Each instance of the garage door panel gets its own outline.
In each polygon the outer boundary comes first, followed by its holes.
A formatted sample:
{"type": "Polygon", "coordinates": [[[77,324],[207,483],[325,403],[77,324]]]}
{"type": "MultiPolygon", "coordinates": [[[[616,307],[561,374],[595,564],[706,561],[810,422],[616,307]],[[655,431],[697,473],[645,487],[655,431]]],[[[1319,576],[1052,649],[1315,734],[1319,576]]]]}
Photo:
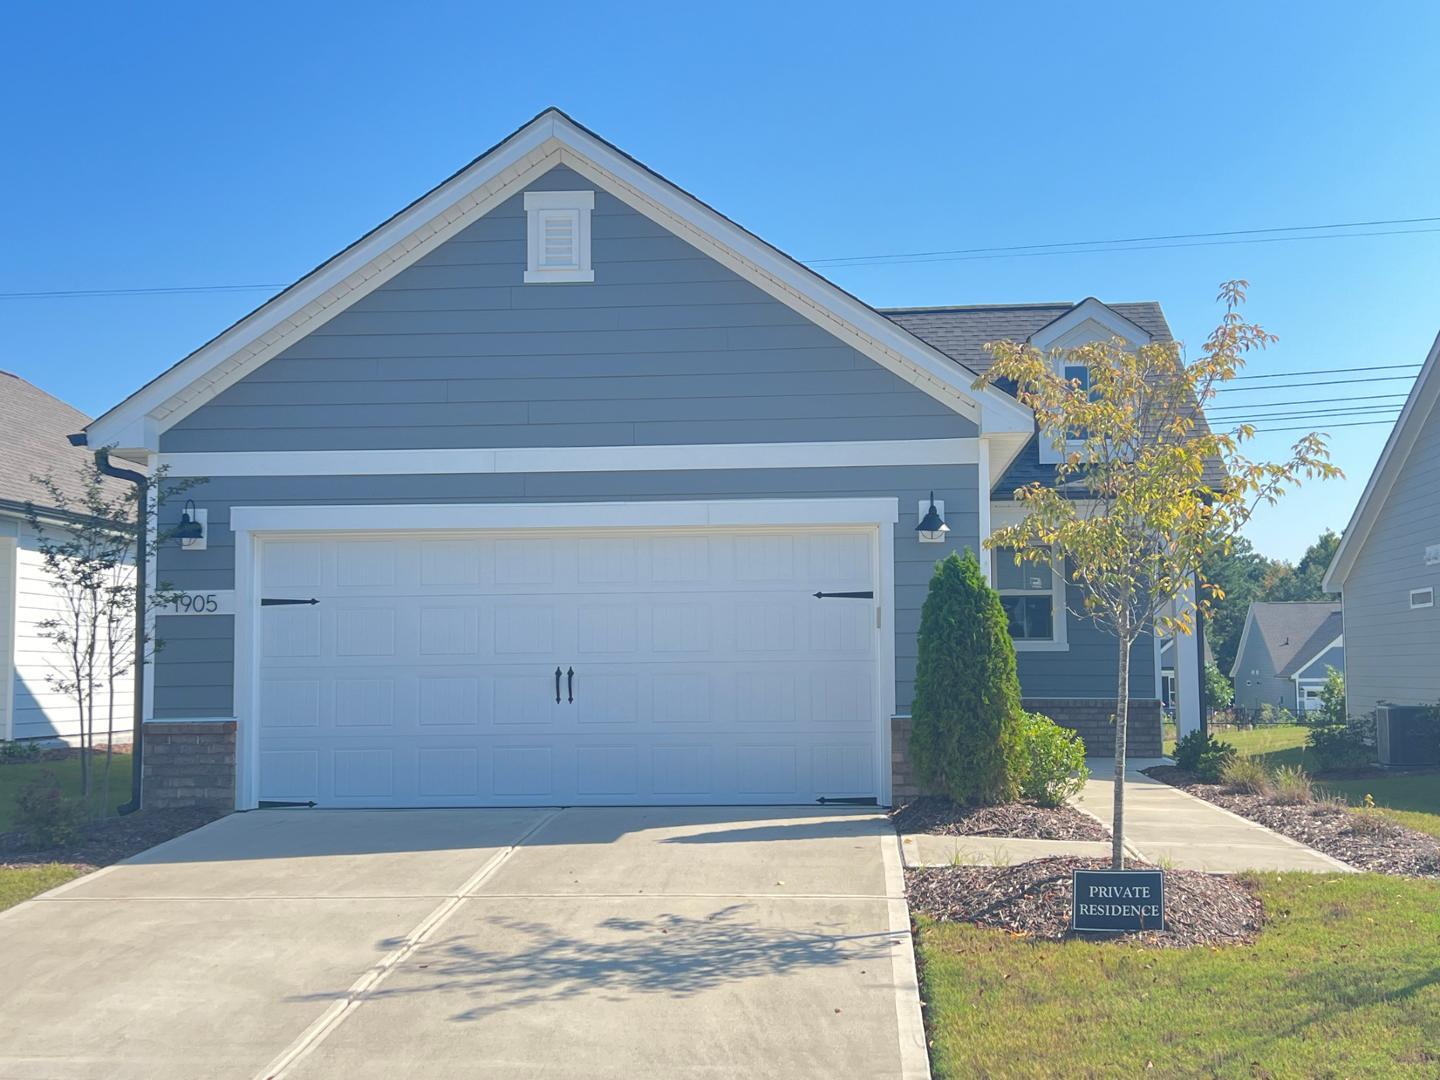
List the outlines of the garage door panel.
{"type": "Polygon", "coordinates": [[[819,796],[878,795],[875,605],[862,599],[815,600],[813,592],[872,589],[874,531],[644,534],[591,537],[493,535],[264,542],[260,550],[264,594],[319,599],[318,605],[262,608],[259,703],[260,797],[340,806],[736,802],[809,802],[819,796]],[[561,668],[561,702],[556,702],[555,668],[561,668]]]}

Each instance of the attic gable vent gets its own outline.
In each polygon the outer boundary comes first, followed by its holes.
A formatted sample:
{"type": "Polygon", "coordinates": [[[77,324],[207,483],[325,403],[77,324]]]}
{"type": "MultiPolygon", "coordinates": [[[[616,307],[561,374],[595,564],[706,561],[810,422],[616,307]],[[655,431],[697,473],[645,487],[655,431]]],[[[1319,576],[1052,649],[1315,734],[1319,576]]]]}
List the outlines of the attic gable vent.
{"type": "Polygon", "coordinates": [[[594,275],[590,258],[590,220],[594,202],[594,191],[525,192],[524,200],[527,217],[528,262],[524,277],[525,283],[594,282],[594,275]]]}

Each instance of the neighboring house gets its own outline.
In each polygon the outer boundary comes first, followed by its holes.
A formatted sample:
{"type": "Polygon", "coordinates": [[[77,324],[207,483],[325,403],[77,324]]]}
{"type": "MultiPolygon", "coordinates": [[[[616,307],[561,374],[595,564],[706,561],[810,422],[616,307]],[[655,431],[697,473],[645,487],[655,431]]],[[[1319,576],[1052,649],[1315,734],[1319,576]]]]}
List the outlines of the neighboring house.
{"type": "MultiPolygon", "coordinates": [[[[84,486],[79,474],[91,457],[86,450],[73,447],[66,437],[82,429],[89,417],[11,373],[0,371],[0,492],[0,740],[60,739],[77,743],[81,733],[78,708],[72,698],[53,689],[51,679],[66,670],[65,650],[47,637],[40,624],[63,613],[61,602],[44,565],[39,536],[27,517],[27,506],[34,506],[45,528],[58,538],[67,519],[46,490],[31,477],[51,476],[69,498],[78,498],[84,486]]],[[[128,678],[117,695],[115,734],[128,743],[132,712],[128,678]]],[[[108,734],[105,689],[99,688],[100,735],[108,734]]]]}
{"type": "Polygon", "coordinates": [[[1440,375],[1436,372],[1440,341],[1437,336],[1363,492],[1323,580],[1326,591],[1341,594],[1347,643],[1347,708],[1352,716],[1368,716],[1378,704],[1433,705],[1440,702],[1440,608],[1435,604],[1440,587],[1440,410],[1440,375]]]}
{"type": "MultiPolygon", "coordinates": [[[[1024,336],[1043,349],[1118,336],[1136,345],[1170,336],[1157,304],[1057,304],[875,311],[553,109],[549,110],[89,425],[89,444],[180,477],[208,478],[192,493],[208,529],[204,545],[161,551],[159,575],[193,594],[192,614],[161,615],[145,781],[151,805],[233,788],[235,805],[315,801],[324,806],[810,802],[822,797],[887,802],[911,791],[907,747],[919,617],[935,561],[951,550],[978,549],[994,524],[1015,515],[1014,486],[1054,472],[1049,446],[1037,446],[1034,416],[1000,388],[974,389],[985,341],[1024,336]],[[918,535],[932,497],[949,533],[918,535]]],[[[1018,572],[1011,559],[983,557],[1012,619],[1025,702],[1082,731],[1097,754],[1110,748],[1117,646],[1104,631],[1070,614],[1080,597],[1057,573],[1018,572]]],[[[1136,644],[1131,752],[1158,756],[1161,740],[1153,643],[1136,644]]]]}
{"type": "Polygon", "coordinates": [[[1230,674],[1234,685],[1234,706],[1239,709],[1256,710],[1265,705],[1281,706],[1296,714],[1320,707],[1319,692],[1330,666],[1345,674],[1345,645],[1340,604],[1328,601],[1310,602],[1256,602],[1250,606],[1230,674]]]}

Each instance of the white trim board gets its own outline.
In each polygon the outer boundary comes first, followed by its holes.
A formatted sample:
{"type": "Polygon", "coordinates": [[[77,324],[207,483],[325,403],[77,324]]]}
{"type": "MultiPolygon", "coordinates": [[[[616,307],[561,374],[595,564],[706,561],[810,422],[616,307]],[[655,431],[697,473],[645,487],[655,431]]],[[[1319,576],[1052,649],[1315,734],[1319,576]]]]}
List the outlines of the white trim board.
{"type": "Polygon", "coordinates": [[[895,374],[990,431],[1033,431],[1032,413],[1008,395],[992,387],[973,389],[974,373],[616,149],[557,110],[550,108],[471,164],[91,423],[86,429],[91,445],[111,445],[128,452],[158,449],[159,435],[229,386],[409,266],[524,187],[528,180],[564,163],[895,374]]]}
{"type": "Polygon", "coordinates": [[[590,447],[467,449],[437,449],[171,453],[159,455],[159,465],[175,477],[462,474],[655,471],[977,464],[981,458],[978,438],[957,439],[725,444],[645,445],[590,447]]]}
{"type": "Polygon", "coordinates": [[[236,809],[252,808],[258,801],[258,725],[250,722],[259,698],[259,641],[260,549],[268,538],[304,534],[312,536],[348,531],[409,534],[451,530],[527,531],[590,528],[636,529],[781,527],[788,528],[851,526],[877,530],[874,558],[877,652],[876,779],[879,805],[892,804],[890,719],[895,713],[895,656],[894,527],[899,518],[899,499],[892,497],[871,498],[735,500],[676,502],[521,504],[489,504],[234,507],[230,518],[235,537],[234,711],[237,723],[236,809]]]}

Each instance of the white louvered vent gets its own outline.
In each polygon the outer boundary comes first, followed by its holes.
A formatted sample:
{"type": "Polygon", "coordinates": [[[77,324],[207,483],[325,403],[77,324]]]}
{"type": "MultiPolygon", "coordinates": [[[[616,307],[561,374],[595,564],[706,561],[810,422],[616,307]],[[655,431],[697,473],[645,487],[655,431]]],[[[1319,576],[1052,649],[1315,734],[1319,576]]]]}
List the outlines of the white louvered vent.
{"type": "Polygon", "coordinates": [[[527,214],[528,262],[524,277],[526,283],[575,282],[593,282],[594,275],[590,260],[590,220],[594,199],[593,191],[575,192],[526,192],[524,201],[527,214]]]}

